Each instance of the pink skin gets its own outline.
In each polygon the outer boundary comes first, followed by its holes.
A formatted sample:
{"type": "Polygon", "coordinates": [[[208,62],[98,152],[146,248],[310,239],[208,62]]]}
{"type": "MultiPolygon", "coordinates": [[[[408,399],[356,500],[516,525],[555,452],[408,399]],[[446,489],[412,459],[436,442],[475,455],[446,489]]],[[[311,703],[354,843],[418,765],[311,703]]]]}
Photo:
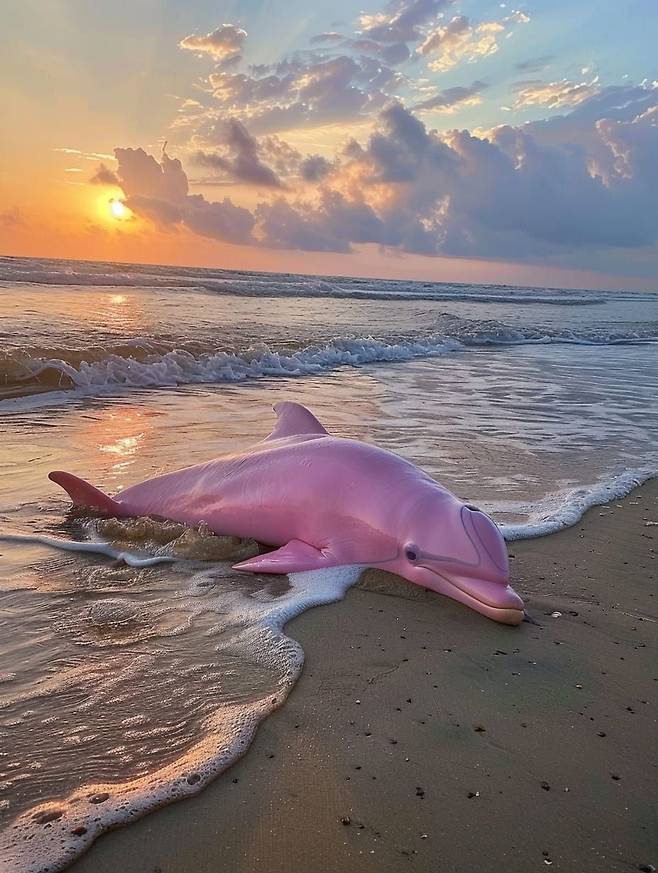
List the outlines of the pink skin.
{"type": "Polygon", "coordinates": [[[125,489],[113,499],[69,473],[53,472],[50,477],[67,491],[74,502],[114,516],[154,515],[194,525],[203,521],[217,534],[247,537],[278,548],[236,565],[236,569],[249,572],[288,573],[345,565],[381,568],[400,575],[414,583],[450,597],[501,623],[519,624],[523,617],[523,602],[509,585],[509,565],[504,538],[486,514],[466,505],[415,466],[392,453],[358,441],[330,436],[312,414],[299,404],[285,402],[274,407],[279,420],[271,436],[250,449],[155,478],[125,489]]]}

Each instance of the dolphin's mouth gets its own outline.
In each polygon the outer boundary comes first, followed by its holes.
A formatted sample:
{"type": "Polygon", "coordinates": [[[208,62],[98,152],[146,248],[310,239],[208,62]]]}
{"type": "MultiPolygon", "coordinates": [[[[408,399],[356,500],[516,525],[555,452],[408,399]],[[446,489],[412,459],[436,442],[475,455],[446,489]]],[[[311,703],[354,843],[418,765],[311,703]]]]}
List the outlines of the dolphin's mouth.
{"type": "Polygon", "coordinates": [[[437,592],[453,599],[497,622],[516,626],[522,622],[524,613],[524,603],[518,594],[505,582],[487,580],[466,575],[442,573],[424,564],[423,569],[427,575],[423,583],[437,592]]]}
{"type": "Polygon", "coordinates": [[[445,593],[452,598],[498,622],[513,625],[517,625],[522,622],[524,613],[524,603],[517,593],[510,586],[478,579],[455,577],[448,579],[440,577],[450,587],[445,593]]]}

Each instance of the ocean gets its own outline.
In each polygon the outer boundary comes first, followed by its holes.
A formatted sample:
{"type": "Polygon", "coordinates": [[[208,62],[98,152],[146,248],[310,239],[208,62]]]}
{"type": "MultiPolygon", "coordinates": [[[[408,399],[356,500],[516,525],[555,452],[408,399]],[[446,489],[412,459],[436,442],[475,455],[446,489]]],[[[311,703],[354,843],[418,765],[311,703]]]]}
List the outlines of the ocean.
{"type": "Polygon", "coordinates": [[[117,523],[71,511],[65,495],[46,478],[50,469],[68,469],[110,493],[148,477],[250,445],[273,428],[272,404],[289,399],[308,405],[331,433],[372,441],[417,463],[462,498],[490,512],[508,539],[546,534],[577,522],[588,507],[613,501],[658,472],[658,294],[449,284],[0,257],[0,785],[0,859],[17,872],[60,870],[103,830],[200,789],[246,750],[260,720],[285,700],[302,668],[303,651],[283,630],[286,621],[306,608],[340,598],[358,576],[353,567],[282,578],[238,575],[229,566],[248,545],[146,519],[117,523]],[[65,551],[44,545],[44,536],[65,544],[92,543],[99,553],[65,551]],[[167,561],[133,566],[115,558],[121,551],[167,561]]]}

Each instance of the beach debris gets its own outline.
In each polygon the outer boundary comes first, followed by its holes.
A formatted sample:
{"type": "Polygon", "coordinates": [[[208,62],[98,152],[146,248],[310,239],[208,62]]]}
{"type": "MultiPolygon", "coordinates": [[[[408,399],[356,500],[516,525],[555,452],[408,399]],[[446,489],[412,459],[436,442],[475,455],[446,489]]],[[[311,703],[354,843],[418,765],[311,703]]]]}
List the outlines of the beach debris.
{"type": "Polygon", "coordinates": [[[575,688],[580,689],[584,688],[583,687],[583,685],[579,683],[578,682],[575,686],[575,688]]]}
{"type": "Polygon", "coordinates": [[[602,731],[597,731],[597,736],[602,737],[606,737],[606,732],[602,731]]]}
{"type": "Polygon", "coordinates": [[[554,611],[550,614],[552,618],[556,619],[562,617],[562,612],[558,611],[554,611]]]}
{"type": "Polygon", "coordinates": [[[543,780],[540,784],[542,789],[546,791],[550,791],[551,787],[549,783],[543,780]]]}
{"type": "Polygon", "coordinates": [[[649,520],[644,523],[644,527],[649,527],[658,526],[658,521],[649,520]]]}
{"type": "Polygon", "coordinates": [[[638,864],[638,869],[644,873],[656,873],[656,867],[651,864],[646,864],[640,863],[642,864],[638,864]]]}
{"type": "Polygon", "coordinates": [[[476,724],[473,728],[475,732],[479,733],[483,733],[486,732],[486,728],[480,724],[476,724]]]}
{"type": "Polygon", "coordinates": [[[348,826],[351,824],[351,820],[350,816],[346,815],[342,816],[340,820],[341,822],[344,826],[348,826]]]}
{"type": "Polygon", "coordinates": [[[480,796],[480,792],[479,791],[475,791],[475,792],[471,791],[467,792],[467,797],[468,799],[472,799],[480,796]]]}

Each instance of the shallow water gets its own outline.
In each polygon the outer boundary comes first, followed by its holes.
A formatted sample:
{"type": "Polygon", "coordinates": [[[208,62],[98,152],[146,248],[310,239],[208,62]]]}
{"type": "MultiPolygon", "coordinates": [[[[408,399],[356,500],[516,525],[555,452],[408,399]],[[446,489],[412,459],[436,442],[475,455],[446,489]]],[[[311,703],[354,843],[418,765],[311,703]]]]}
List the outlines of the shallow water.
{"type": "Polygon", "coordinates": [[[194,792],[245,750],[259,720],[285,699],[301,667],[303,652],[281,632],[286,620],[303,609],[338,598],[359,574],[353,569],[278,579],[238,575],[229,567],[256,547],[148,521],[108,522],[69,512],[66,495],[46,478],[50,469],[69,469],[110,493],[151,476],[247,446],[266,436],[273,424],[272,404],[285,399],[305,403],[334,434],[372,441],[417,463],[464,499],[490,512],[510,537],[544,533],[575,521],[587,506],[626,492],[634,482],[658,472],[658,296],[403,283],[0,259],[0,363],[4,396],[0,403],[0,532],[80,541],[107,540],[115,549],[174,559],[172,563],[133,568],[102,555],[57,552],[36,543],[0,541],[0,813],[6,825],[3,851],[12,871],[59,869],[108,825],[127,821],[161,802],[194,792]]]}

